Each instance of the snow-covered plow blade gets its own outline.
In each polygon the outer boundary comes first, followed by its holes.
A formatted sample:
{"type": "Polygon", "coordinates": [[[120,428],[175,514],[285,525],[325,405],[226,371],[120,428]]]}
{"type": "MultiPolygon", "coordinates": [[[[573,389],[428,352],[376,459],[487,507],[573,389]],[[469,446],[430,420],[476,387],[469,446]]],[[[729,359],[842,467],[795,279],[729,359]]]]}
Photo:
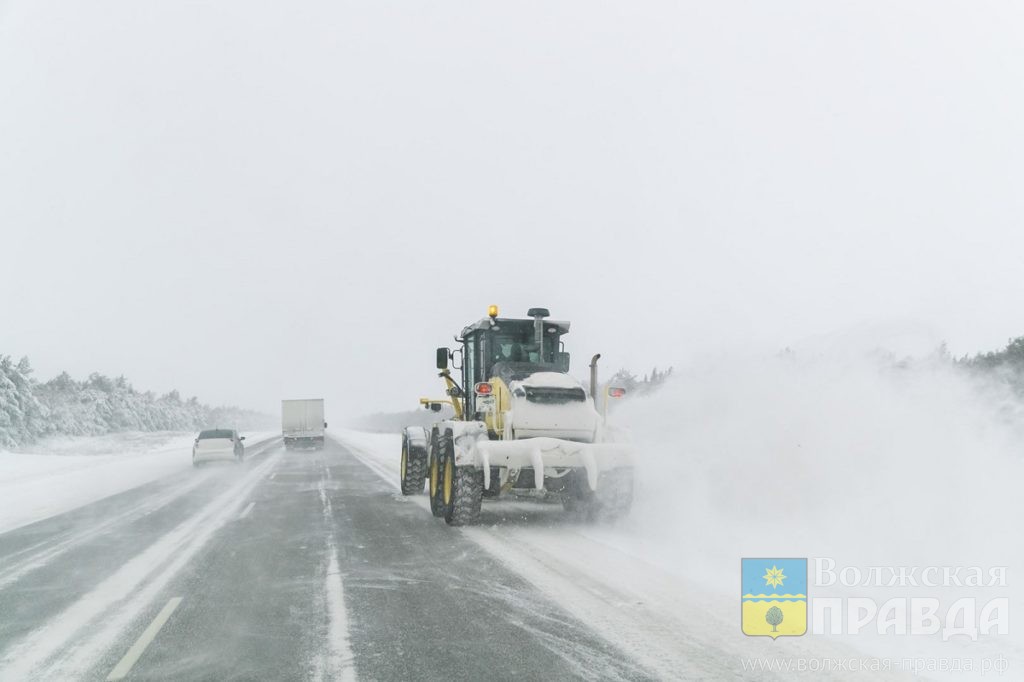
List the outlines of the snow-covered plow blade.
{"type": "Polygon", "coordinates": [[[472,440],[468,449],[461,447],[457,437],[456,442],[456,465],[471,464],[483,472],[483,483],[485,491],[492,488],[491,474],[494,469],[499,469],[502,477],[501,485],[508,483],[510,478],[526,469],[532,470],[535,490],[544,490],[546,480],[563,478],[571,470],[583,470],[590,491],[595,492],[600,488],[601,473],[632,467],[632,450],[626,445],[615,443],[581,443],[546,437],[539,437],[522,440],[508,441],[472,440]],[[544,476],[537,476],[538,471],[543,472],[544,476]]]}
{"type": "Polygon", "coordinates": [[[550,437],[539,437],[516,440],[491,440],[483,422],[442,422],[434,431],[430,453],[432,482],[431,489],[436,497],[435,513],[450,520],[452,509],[459,510],[461,498],[469,501],[468,512],[454,516],[474,524],[478,518],[480,498],[512,494],[560,500],[567,510],[581,513],[588,519],[613,519],[628,513],[633,499],[633,449],[627,444],[611,442],[585,443],[550,437]],[[444,496],[446,489],[451,489],[451,498],[446,502],[444,496]],[[447,484],[449,480],[458,484],[453,487],[447,484]]]}

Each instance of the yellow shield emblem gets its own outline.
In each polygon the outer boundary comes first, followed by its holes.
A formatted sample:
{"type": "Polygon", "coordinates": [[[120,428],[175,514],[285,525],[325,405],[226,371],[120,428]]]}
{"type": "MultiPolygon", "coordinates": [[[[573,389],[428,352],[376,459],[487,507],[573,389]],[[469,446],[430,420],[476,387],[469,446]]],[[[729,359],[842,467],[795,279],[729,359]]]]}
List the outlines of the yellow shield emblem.
{"type": "Polygon", "coordinates": [[[807,559],[784,558],[780,559],[745,559],[741,560],[741,577],[742,629],[744,634],[752,636],[769,636],[774,639],[780,636],[799,636],[805,634],[807,629],[807,559]]]}

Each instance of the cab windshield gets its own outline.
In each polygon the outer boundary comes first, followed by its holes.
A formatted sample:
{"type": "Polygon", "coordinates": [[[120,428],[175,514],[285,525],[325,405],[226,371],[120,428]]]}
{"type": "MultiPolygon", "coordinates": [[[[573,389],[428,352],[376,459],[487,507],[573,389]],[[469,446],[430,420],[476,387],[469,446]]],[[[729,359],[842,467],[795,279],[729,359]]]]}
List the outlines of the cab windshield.
{"type": "Polygon", "coordinates": [[[506,363],[537,365],[555,365],[557,360],[556,354],[561,350],[560,334],[556,327],[545,326],[543,344],[537,343],[532,321],[516,323],[503,322],[499,329],[480,332],[471,339],[467,339],[467,353],[472,359],[467,368],[472,382],[484,380],[492,374],[494,366],[499,363],[506,363]]]}

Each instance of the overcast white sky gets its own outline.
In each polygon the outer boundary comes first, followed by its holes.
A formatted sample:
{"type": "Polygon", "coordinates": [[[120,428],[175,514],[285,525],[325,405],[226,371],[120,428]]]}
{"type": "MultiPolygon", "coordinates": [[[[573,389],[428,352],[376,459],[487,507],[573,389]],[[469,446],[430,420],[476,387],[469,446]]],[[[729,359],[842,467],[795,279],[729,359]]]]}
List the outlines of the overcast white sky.
{"type": "Polygon", "coordinates": [[[574,324],[568,342],[579,375],[593,351],[604,353],[608,369],[685,363],[696,354],[747,347],[773,349],[848,328],[920,329],[958,353],[993,348],[1024,332],[1024,2],[500,2],[59,2],[0,0],[0,353],[30,356],[43,379],[59,372],[125,374],[139,387],[275,411],[280,397],[327,396],[331,412],[413,408],[420,394],[436,387],[432,351],[497,302],[508,315],[541,305],[574,324]]]}

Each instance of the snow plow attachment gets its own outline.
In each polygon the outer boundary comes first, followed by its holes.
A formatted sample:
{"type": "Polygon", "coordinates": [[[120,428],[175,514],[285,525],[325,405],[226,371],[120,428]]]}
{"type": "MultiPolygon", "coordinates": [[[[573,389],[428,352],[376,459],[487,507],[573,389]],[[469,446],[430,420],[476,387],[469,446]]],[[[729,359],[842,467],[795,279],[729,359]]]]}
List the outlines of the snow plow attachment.
{"type": "Polygon", "coordinates": [[[463,457],[483,473],[483,489],[489,491],[525,492],[530,490],[543,495],[557,493],[567,511],[580,512],[589,520],[613,520],[629,513],[633,497],[633,451],[625,445],[614,443],[579,443],[544,437],[514,441],[477,441],[463,457]]]}
{"type": "Polygon", "coordinates": [[[545,480],[562,478],[570,471],[582,471],[589,490],[595,492],[600,488],[601,474],[625,468],[632,469],[632,451],[625,446],[615,443],[580,443],[545,437],[511,441],[492,441],[484,439],[475,440],[467,451],[457,448],[456,465],[472,464],[482,471],[485,489],[491,487],[491,472],[496,469],[500,472],[521,472],[525,470],[533,470],[534,488],[539,491],[545,490],[545,480]],[[537,471],[543,471],[545,476],[536,476],[537,471]]]}

